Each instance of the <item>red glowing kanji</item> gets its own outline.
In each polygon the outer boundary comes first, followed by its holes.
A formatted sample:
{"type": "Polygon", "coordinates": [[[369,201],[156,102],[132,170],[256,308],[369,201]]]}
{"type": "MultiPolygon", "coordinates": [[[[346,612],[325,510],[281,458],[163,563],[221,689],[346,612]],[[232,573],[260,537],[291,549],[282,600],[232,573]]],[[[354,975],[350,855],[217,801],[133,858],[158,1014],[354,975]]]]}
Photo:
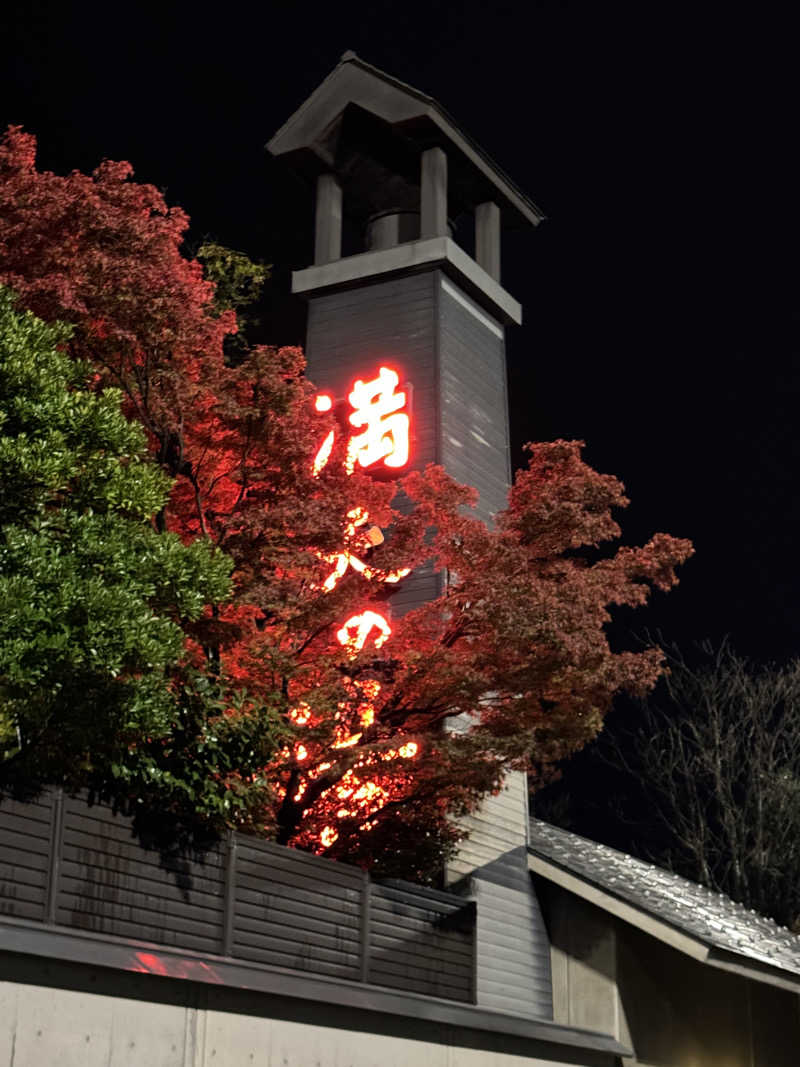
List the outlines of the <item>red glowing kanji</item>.
{"type": "MultiPolygon", "coordinates": [[[[327,463],[333,447],[335,438],[335,433],[332,429],[327,435],[323,443],[317,452],[314,459],[312,468],[314,476],[317,476],[327,463]]],[[[315,410],[319,412],[326,412],[331,410],[333,406],[333,400],[328,394],[320,394],[315,399],[315,410]]]]}
{"type": "MultiPolygon", "coordinates": [[[[323,584],[323,589],[327,592],[331,592],[350,567],[362,574],[367,578],[389,583],[396,583],[410,572],[410,568],[403,568],[397,571],[386,572],[371,567],[351,552],[346,551],[332,555],[321,555],[320,557],[335,565],[334,569],[323,584]]],[[[346,533],[349,538],[353,537],[357,528],[362,526],[368,521],[368,515],[361,507],[350,511],[347,516],[350,521],[346,528],[346,533]]],[[[383,535],[378,527],[372,526],[363,533],[364,543],[371,548],[383,543],[383,535]]]]}
{"type": "Polygon", "coordinates": [[[362,650],[374,628],[380,632],[373,642],[375,649],[380,648],[391,634],[392,630],[385,618],[377,612],[367,610],[361,614],[353,616],[346,621],[336,635],[339,642],[348,649],[349,654],[354,656],[362,650]]]}
{"type": "MultiPolygon", "coordinates": [[[[382,460],[387,467],[396,469],[405,466],[409,458],[409,435],[410,419],[407,412],[402,411],[408,401],[406,391],[395,391],[399,383],[398,373],[386,367],[381,367],[376,378],[369,381],[357,380],[347,398],[353,410],[349,417],[351,425],[365,429],[351,437],[348,444],[346,467],[351,473],[357,463],[364,469],[382,460]]],[[[318,475],[330,458],[335,439],[335,431],[330,430],[313,461],[313,474],[318,475]]],[[[334,399],[329,394],[319,394],[315,399],[315,410],[322,412],[332,411],[334,399]]]]}
{"type": "Polygon", "coordinates": [[[356,380],[348,399],[354,410],[348,419],[354,427],[364,427],[363,431],[351,438],[348,450],[348,463],[353,467],[356,463],[365,468],[383,460],[386,467],[400,468],[409,461],[409,415],[401,410],[406,406],[406,395],[405,391],[395,392],[399,382],[399,375],[389,368],[381,367],[377,378],[367,382],[356,380]]]}

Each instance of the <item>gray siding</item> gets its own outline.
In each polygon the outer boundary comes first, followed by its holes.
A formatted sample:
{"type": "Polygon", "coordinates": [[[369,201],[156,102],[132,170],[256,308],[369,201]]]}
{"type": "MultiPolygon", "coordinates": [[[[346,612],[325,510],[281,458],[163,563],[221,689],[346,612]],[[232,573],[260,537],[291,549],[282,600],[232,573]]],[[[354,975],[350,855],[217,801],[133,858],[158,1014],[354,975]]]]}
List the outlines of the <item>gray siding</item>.
{"type": "Polygon", "coordinates": [[[504,330],[449,280],[440,275],[439,313],[441,381],[441,454],[443,464],[456,480],[476,488],[480,495],[478,514],[488,523],[506,504],[509,481],[509,433],[506,388],[504,330]]]}
{"type": "Polygon", "coordinates": [[[65,797],[63,826],[56,898],[55,922],[62,925],[210,953],[220,952],[224,918],[224,857],[220,849],[207,852],[200,863],[178,857],[162,859],[157,852],[147,852],[132,835],[130,819],[115,815],[103,805],[88,805],[80,798],[65,797]]]}
{"type": "MultiPolygon", "coordinates": [[[[309,378],[321,389],[341,398],[346,395],[355,379],[376,370],[383,362],[397,368],[411,386],[412,426],[410,469],[421,469],[430,463],[441,463],[456,480],[475,487],[480,495],[478,514],[487,522],[505,505],[509,479],[509,449],[504,336],[502,328],[437,269],[310,298],[306,352],[309,378]]],[[[409,577],[389,600],[394,614],[398,616],[440,594],[440,580],[426,566],[409,577]]]]}
{"type": "Polygon", "coordinates": [[[474,920],[471,907],[462,918],[458,909],[454,909],[452,896],[429,892],[422,898],[412,885],[395,881],[373,884],[370,908],[370,932],[369,979],[375,984],[445,998],[466,1001],[474,999],[474,952],[471,936],[474,920]]]}
{"type": "MultiPolygon", "coordinates": [[[[339,397],[345,396],[356,379],[377,371],[385,363],[398,370],[401,380],[411,384],[411,438],[410,469],[423,469],[427,464],[440,462],[438,429],[437,310],[437,281],[434,273],[421,273],[331,294],[315,296],[310,300],[306,350],[308,376],[319,388],[339,397]]],[[[399,616],[439,595],[440,581],[429,566],[415,570],[389,599],[393,615],[399,616]]]]}
{"type": "Polygon", "coordinates": [[[36,802],[25,804],[4,800],[3,817],[0,823],[0,915],[12,915],[22,918],[40,920],[45,917],[52,831],[52,808],[50,795],[46,794],[36,802]]]}
{"type": "Polygon", "coordinates": [[[412,446],[410,468],[419,469],[432,462],[438,462],[436,348],[436,288],[434,274],[419,274],[333,294],[313,297],[309,309],[306,352],[308,376],[315,384],[339,397],[346,395],[354,380],[387,363],[412,385],[412,446]]]}
{"type": "Polygon", "coordinates": [[[453,886],[454,891],[470,894],[476,903],[476,1003],[482,1007],[537,1018],[552,1018],[553,1010],[550,945],[541,910],[527,866],[527,847],[523,844],[506,852],[474,870],[453,886]]]}
{"type": "Polygon", "coordinates": [[[268,964],[358,981],[361,967],[360,933],[365,879],[360,870],[254,839],[240,839],[237,852],[232,955],[240,958],[268,964]]]}
{"type": "Polygon", "coordinates": [[[478,871],[472,882],[477,904],[477,1003],[482,1007],[536,1017],[552,1017],[552,999],[549,945],[538,902],[526,872],[527,884],[512,886],[481,878],[478,871]]]}
{"type": "Polygon", "coordinates": [[[469,832],[469,837],[462,843],[456,856],[447,865],[447,882],[454,882],[472,871],[493,861],[510,850],[527,844],[527,776],[521,772],[512,772],[507,775],[503,789],[496,795],[486,797],[478,811],[466,816],[459,821],[459,825],[469,832]]]}

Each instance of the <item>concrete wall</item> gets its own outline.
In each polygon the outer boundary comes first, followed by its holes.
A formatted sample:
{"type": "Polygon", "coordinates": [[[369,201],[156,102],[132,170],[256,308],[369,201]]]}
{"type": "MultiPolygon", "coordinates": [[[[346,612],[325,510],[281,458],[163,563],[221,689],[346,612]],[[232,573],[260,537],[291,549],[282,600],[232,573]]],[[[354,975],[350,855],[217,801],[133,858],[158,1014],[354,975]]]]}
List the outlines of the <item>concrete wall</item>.
{"type": "Polygon", "coordinates": [[[541,1053],[531,1055],[530,1044],[500,1034],[478,1042],[470,1032],[409,1019],[395,1020],[378,1014],[319,1004],[308,1005],[282,998],[41,960],[0,952],[0,1067],[284,1067],[462,1067],[564,1067],[568,1064],[589,1067],[612,1067],[610,1054],[560,1052],[543,1043],[541,1053]]]}
{"type": "Polygon", "coordinates": [[[624,1060],[625,1067],[796,1067],[800,1060],[800,997],[788,991],[730,973],[698,961],[563,890],[549,885],[542,894],[551,940],[555,1022],[607,1032],[635,1051],[635,1056],[624,1060]]]}

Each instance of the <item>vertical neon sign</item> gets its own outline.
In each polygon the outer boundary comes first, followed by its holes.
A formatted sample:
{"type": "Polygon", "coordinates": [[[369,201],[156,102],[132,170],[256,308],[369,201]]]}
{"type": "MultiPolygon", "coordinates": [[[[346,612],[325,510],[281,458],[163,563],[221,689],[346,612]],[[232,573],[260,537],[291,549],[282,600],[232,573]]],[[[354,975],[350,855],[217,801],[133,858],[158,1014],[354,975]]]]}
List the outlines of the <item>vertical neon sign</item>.
{"type": "MultiPolygon", "coordinates": [[[[398,389],[401,379],[395,370],[381,365],[376,376],[370,380],[356,379],[346,399],[350,408],[346,422],[357,431],[348,439],[345,465],[351,474],[357,466],[367,471],[381,466],[396,473],[408,463],[410,452],[410,420],[407,389],[398,389]]],[[[380,612],[365,610],[344,621],[335,635],[351,660],[368,645],[378,650],[392,635],[391,625],[380,612]]],[[[359,780],[352,769],[345,773],[335,790],[336,797],[342,805],[336,817],[352,817],[365,808],[377,809],[383,806],[389,796],[379,783],[359,780]]],[[[351,568],[366,578],[383,583],[395,583],[410,572],[408,568],[388,573],[372,567],[352,552],[346,551],[323,558],[334,567],[321,587],[329,593],[351,568]]],[[[349,683],[360,690],[360,718],[362,730],[371,725],[375,717],[375,703],[382,687],[375,679],[349,683]]],[[[314,457],[313,472],[317,476],[330,460],[337,432],[331,429],[314,457]]],[[[346,532],[349,537],[368,523],[368,514],[362,507],[348,512],[346,532]]],[[[408,742],[396,749],[385,751],[381,759],[412,759],[418,752],[417,742],[408,742]]],[[[363,733],[340,732],[334,748],[350,747],[358,742],[363,733]]],[[[339,835],[334,826],[324,826],[319,840],[323,848],[331,847],[339,835]]],[[[315,400],[315,409],[321,413],[334,410],[334,397],[321,393],[315,400]]],[[[376,526],[364,531],[366,543],[374,547],[383,542],[383,536],[376,526]]],[[[307,723],[310,717],[307,705],[302,705],[290,714],[297,725],[307,723]]],[[[296,745],[295,756],[299,763],[308,755],[304,745],[296,745]]],[[[301,786],[298,799],[306,787],[301,786]]],[[[368,819],[363,828],[371,827],[368,819]]]]}

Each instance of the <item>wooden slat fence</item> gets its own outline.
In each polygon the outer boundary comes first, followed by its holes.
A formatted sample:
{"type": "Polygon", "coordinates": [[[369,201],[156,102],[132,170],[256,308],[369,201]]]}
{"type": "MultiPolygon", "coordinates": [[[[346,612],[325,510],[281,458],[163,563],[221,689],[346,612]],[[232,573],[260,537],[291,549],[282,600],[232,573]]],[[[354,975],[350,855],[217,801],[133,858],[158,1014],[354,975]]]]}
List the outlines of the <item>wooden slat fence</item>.
{"type": "Polygon", "coordinates": [[[234,832],[199,859],[167,858],[143,847],[132,833],[131,819],[53,789],[31,804],[0,797],[0,919],[9,916],[237,959],[466,1002],[474,1002],[475,907],[458,896],[399,881],[374,881],[359,869],[234,832]]]}

